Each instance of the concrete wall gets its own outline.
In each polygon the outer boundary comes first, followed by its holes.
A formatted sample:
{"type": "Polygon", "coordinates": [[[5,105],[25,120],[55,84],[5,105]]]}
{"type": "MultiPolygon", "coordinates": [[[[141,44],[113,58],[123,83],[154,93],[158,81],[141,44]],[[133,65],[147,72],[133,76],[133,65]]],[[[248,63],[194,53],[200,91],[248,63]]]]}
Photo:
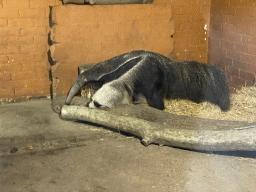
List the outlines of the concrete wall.
{"type": "Polygon", "coordinates": [[[210,14],[210,10],[211,0],[172,0],[172,18],[175,22],[176,31],[173,36],[174,40],[174,53],[177,57],[179,61],[188,60],[196,60],[202,62],[207,62],[208,46],[208,37],[210,14]]]}
{"type": "Polygon", "coordinates": [[[209,62],[216,65],[224,70],[228,77],[232,90],[241,88],[241,86],[250,86],[255,83],[256,67],[256,0],[211,0],[211,10],[210,15],[211,19],[210,24],[209,47],[209,62]]]}
{"type": "Polygon", "coordinates": [[[49,75],[50,66],[48,59],[47,51],[49,50],[48,39],[48,33],[50,32],[49,19],[49,13],[50,11],[49,6],[61,4],[61,1],[57,0],[0,0],[0,103],[5,101],[9,102],[15,100],[27,99],[27,96],[36,96],[49,95],[51,82],[49,75]]]}
{"type": "MultiPolygon", "coordinates": [[[[233,87],[239,88],[243,85],[252,85],[255,81],[256,68],[255,63],[255,25],[256,9],[254,0],[155,0],[153,5],[126,5],[132,8],[124,9],[125,5],[119,5],[112,8],[107,8],[100,15],[108,24],[102,23],[91,28],[86,28],[84,24],[96,13],[87,14],[88,18],[75,18],[83,23],[83,28],[78,27],[79,23],[70,23],[77,26],[63,31],[64,25],[56,25],[53,29],[56,33],[52,37],[56,43],[52,49],[58,47],[57,51],[53,57],[58,63],[74,62],[74,66],[63,67],[58,73],[62,75],[72,70],[72,77],[60,87],[61,93],[66,93],[77,73],[77,66],[82,63],[97,62],[131,50],[144,48],[161,53],[167,56],[172,52],[177,56],[178,60],[197,60],[206,63],[209,55],[209,61],[225,70],[233,87]],[[66,42],[73,38],[76,43],[75,49],[84,54],[77,56],[72,43],[66,44],[69,51],[64,52],[64,46],[59,42],[66,42]],[[113,25],[125,17],[127,21],[118,25],[113,25]],[[174,28],[169,26],[174,25],[168,20],[175,21],[175,33],[171,36],[174,28]],[[209,54],[207,41],[209,29],[211,29],[209,40],[209,54]],[[83,42],[77,38],[86,38],[83,42]],[[105,33],[98,34],[101,29],[105,33]],[[211,25],[208,24],[211,15],[211,25]],[[132,37],[127,40],[128,35],[132,37]],[[60,33],[62,37],[56,34],[60,33]]],[[[0,102],[25,99],[29,97],[45,96],[50,94],[51,78],[49,74],[50,66],[47,52],[49,51],[50,13],[49,6],[62,5],[61,0],[0,0],[0,32],[1,36],[0,45],[0,102]]],[[[74,18],[70,11],[60,14],[64,23],[68,21],[73,22],[74,18]]],[[[86,24],[92,26],[95,24],[89,22],[86,24]]]]}
{"type": "Polygon", "coordinates": [[[54,6],[52,12],[52,22],[54,23],[51,34],[51,39],[54,43],[51,47],[51,55],[56,64],[52,66],[53,86],[53,94],[67,94],[78,74],[78,66],[87,63],[97,63],[129,51],[143,49],[160,53],[167,56],[173,52],[173,45],[174,23],[172,20],[172,9],[170,3],[161,1],[161,3],[147,4],[106,5],[84,6],[71,5],[65,6],[54,6]]]}

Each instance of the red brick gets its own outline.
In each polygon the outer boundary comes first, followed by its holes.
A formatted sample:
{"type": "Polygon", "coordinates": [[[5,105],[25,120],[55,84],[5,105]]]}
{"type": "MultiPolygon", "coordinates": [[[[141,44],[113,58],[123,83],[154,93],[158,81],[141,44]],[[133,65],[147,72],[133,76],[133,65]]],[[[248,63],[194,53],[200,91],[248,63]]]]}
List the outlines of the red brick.
{"type": "Polygon", "coordinates": [[[256,74],[256,64],[255,63],[253,64],[248,64],[248,71],[249,71],[254,74],[256,74]]]}
{"type": "Polygon", "coordinates": [[[11,73],[0,73],[0,81],[10,81],[11,79],[11,73]]]}
{"type": "Polygon", "coordinates": [[[38,53],[40,54],[35,54],[35,61],[39,62],[44,61],[48,61],[48,54],[46,53],[38,53]]]}
{"type": "Polygon", "coordinates": [[[29,63],[25,62],[21,65],[23,65],[23,71],[36,71],[38,67],[37,62],[27,62],[29,63]]]}
{"type": "Polygon", "coordinates": [[[45,78],[49,79],[49,71],[51,70],[51,66],[50,66],[49,62],[45,61],[46,62],[38,62],[37,74],[38,74],[39,79],[45,79],[45,78]]]}
{"type": "Polygon", "coordinates": [[[255,55],[256,53],[256,46],[252,45],[250,45],[249,48],[249,53],[255,55]]]}
{"type": "Polygon", "coordinates": [[[236,6],[223,6],[222,8],[221,6],[221,10],[220,13],[224,15],[236,15],[236,6]]]}
{"type": "Polygon", "coordinates": [[[224,33],[236,33],[236,25],[232,24],[223,24],[223,29],[222,29],[224,33]]]}
{"type": "Polygon", "coordinates": [[[226,36],[224,35],[226,34],[221,31],[210,30],[209,38],[212,39],[219,39],[217,40],[224,39],[228,39],[223,37],[226,36]]]}
{"type": "Polygon", "coordinates": [[[244,7],[237,7],[236,10],[236,15],[239,16],[243,16],[241,17],[248,16],[250,15],[250,8],[244,7]]]}
{"type": "Polygon", "coordinates": [[[220,62],[227,66],[232,66],[233,64],[232,60],[233,62],[233,59],[231,58],[229,58],[221,56],[219,58],[219,62],[220,62]]]}
{"type": "Polygon", "coordinates": [[[249,35],[242,35],[242,43],[255,45],[256,47],[256,37],[249,35]]]}
{"type": "Polygon", "coordinates": [[[0,64],[7,63],[8,61],[8,57],[5,55],[0,55],[0,64]]]}
{"type": "Polygon", "coordinates": [[[226,63],[219,62],[215,64],[215,66],[225,72],[227,67],[225,64],[226,63]]]}
{"type": "Polygon", "coordinates": [[[244,79],[248,81],[255,82],[255,74],[247,72],[247,71],[240,70],[240,76],[243,80],[244,79]]]}
{"type": "Polygon", "coordinates": [[[233,6],[238,6],[236,7],[245,6],[246,3],[244,3],[248,0],[232,0],[231,2],[230,0],[230,5],[233,6]]]}
{"type": "Polygon", "coordinates": [[[14,89],[0,89],[0,98],[10,97],[14,95],[14,89]]]}
{"type": "Polygon", "coordinates": [[[20,53],[21,49],[20,50],[20,46],[12,45],[10,46],[0,46],[0,54],[11,54],[20,53]]]}
{"type": "Polygon", "coordinates": [[[32,79],[26,80],[26,86],[30,88],[33,87],[44,87],[48,86],[50,89],[51,81],[48,79],[50,78],[45,78],[47,79],[32,79]]]}
{"type": "Polygon", "coordinates": [[[32,28],[27,28],[21,29],[21,35],[24,36],[38,35],[47,36],[46,27],[30,27],[32,28]]]}
{"type": "Polygon", "coordinates": [[[0,21],[0,27],[6,27],[8,25],[7,18],[1,18],[0,21]]]}
{"type": "Polygon", "coordinates": [[[17,88],[24,88],[26,87],[25,80],[18,80],[16,81],[3,81],[5,82],[1,81],[3,82],[0,81],[0,90],[3,89],[8,89],[12,88],[10,89],[17,88]]]}
{"type": "Polygon", "coordinates": [[[35,26],[38,27],[50,27],[49,18],[35,18],[35,26]]]}
{"type": "Polygon", "coordinates": [[[225,40],[221,40],[221,46],[223,49],[227,49],[234,50],[234,42],[225,40]]]}
{"type": "Polygon", "coordinates": [[[6,37],[11,37],[15,36],[13,37],[20,36],[20,28],[0,28],[1,39],[3,37],[8,38],[6,37]]]}
{"type": "Polygon", "coordinates": [[[242,61],[250,64],[254,64],[256,60],[256,55],[254,55],[242,53],[241,56],[242,54],[242,61]]]}
{"type": "MultiPolygon", "coordinates": [[[[36,87],[35,90],[38,96],[39,95],[49,95],[51,91],[50,86],[46,86],[42,87],[36,87]]],[[[68,92],[67,93],[68,95],[68,92]]]]}
{"type": "Polygon", "coordinates": [[[30,45],[21,45],[21,53],[46,53],[47,51],[46,45],[38,45],[32,44],[30,45]]]}
{"type": "Polygon", "coordinates": [[[34,43],[37,44],[48,44],[49,42],[48,36],[44,35],[45,36],[38,35],[34,35],[34,43]]]}
{"type": "Polygon", "coordinates": [[[25,63],[23,62],[33,63],[35,61],[34,54],[8,54],[9,59],[10,63],[25,63]]]}
{"type": "Polygon", "coordinates": [[[239,69],[248,70],[248,64],[240,61],[238,60],[233,60],[234,67],[238,68],[239,69]]]}
{"type": "Polygon", "coordinates": [[[16,72],[12,73],[12,80],[23,80],[30,79],[34,79],[38,77],[38,74],[33,71],[19,71],[21,72],[16,72]]]}
{"type": "Polygon", "coordinates": [[[9,18],[8,21],[8,26],[11,27],[22,27],[20,28],[27,27],[31,27],[35,26],[35,22],[34,18],[9,18]]]}
{"type": "Polygon", "coordinates": [[[11,9],[17,9],[15,10],[20,9],[29,8],[29,0],[7,0],[3,1],[3,4],[4,8],[11,9]]]}
{"type": "Polygon", "coordinates": [[[255,24],[256,22],[256,16],[252,17],[244,17],[244,23],[242,24],[246,25],[250,25],[251,26],[255,24]]]}
{"type": "Polygon", "coordinates": [[[42,17],[40,18],[45,17],[46,17],[46,9],[33,9],[29,8],[31,9],[20,9],[19,11],[19,15],[21,18],[25,17],[29,17],[33,18],[42,17]]]}
{"type": "Polygon", "coordinates": [[[237,25],[236,28],[236,32],[239,34],[245,34],[249,35],[253,32],[251,30],[251,26],[247,25],[237,25]]]}
{"type": "Polygon", "coordinates": [[[36,88],[31,88],[25,87],[27,88],[15,88],[15,96],[19,97],[26,96],[32,96],[37,95],[35,89],[36,88]]]}
{"type": "Polygon", "coordinates": [[[34,40],[33,37],[34,36],[28,36],[24,37],[12,37],[8,38],[8,44],[11,45],[28,45],[32,44],[34,40]]]}
{"type": "Polygon", "coordinates": [[[222,23],[211,23],[211,26],[212,30],[221,31],[222,31],[223,25],[222,27],[222,23]]]}
{"type": "MultiPolygon", "coordinates": [[[[256,8],[251,8],[250,11],[250,16],[252,17],[256,17],[256,8]]],[[[256,3],[255,2],[255,4],[256,4],[256,3]]]]}
{"type": "Polygon", "coordinates": [[[210,50],[209,53],[209,64],[214,65],[216,65],[219,61],[219,56],[218,55],[214,55],[210,50]]]}
{"type": "Polygon", "coordinates": [[[235,43],[235,49],[236,51],[245,52],[249,52],[249,46],[247,44],[235,43]]]}
{"type": "Polygon", "coordinates": [[[234,88],[239,89],[244,86],[245,86],[246,81],[238,77],[233,77],[232,75],[232,81],[231,81],[234,88]]]}
{"type": "Polygon", "coordinates": [[[224,36],[221,38],[226,39],[230,41],[237,42],[242,42],[242,35],[241,34],[231,33],[227,32],[229,33],[224,33],[224,36]]]}
{"type": "Polygon", "coordinates": [[[211,14],[211,19],[210,17],[211,21],[211,22],[216,23],[223,23],[223,16],[225,15],[219,14],[211,14]]]}
{"type": "Polygon", "coordinates": [[[256,7],[256,2],[253,0],[246,0],[245,2],[245,6],[252,7],[256,7]]]}
{"type": "Polygon", "coordinates": [[[234,66],[228,66],[227,69],[227,73],[228,73],[232,76],[234,76],[239,77],[240,73],[239,71],[241,71],[239,69],[234,66]]]}
{"type": "Polygon", "coordinates": [[[22,71],[23,69],[23,67],[21,63],[8,63],[4,64],[0,64],[0,72],[7,72],[22,71]]]}
{"type": "Polygon", "coordinates": [[[221,39],[208,37],[210,38],[209,45],[209,46],[219,48],[221,48],[221,39]]]}
{"type": "Polygon", "coordinates": [[[33,8],[44,8],[42,7],[49,8],[47,7],[52,6],[56,4],[55,0],[39,0],[41,1],[35,0],[30,0],[30,7],[33,8]]]}
{"type": "Polygon", "coordinates": [[[234,51],[228,49],[227,52],[227,57],[237,60],[240,60],[241,58],[241,53],[234,51]]]}
{"type": "Polygon", "coordinates": [[[19,17],[19,11],[17,9],[7,8],[2,8],[0,11],[0,18],[6,18],[15,17],[19,17]]]}

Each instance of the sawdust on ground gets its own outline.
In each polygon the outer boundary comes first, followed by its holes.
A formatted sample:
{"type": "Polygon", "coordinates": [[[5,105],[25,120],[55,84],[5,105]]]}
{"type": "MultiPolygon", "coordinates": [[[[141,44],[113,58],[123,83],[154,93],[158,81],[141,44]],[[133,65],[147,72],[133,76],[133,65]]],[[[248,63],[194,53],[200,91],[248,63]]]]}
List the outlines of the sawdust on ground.
{"type": "Polygon", "coordinates": [[[204,118],[213,119],[226,120],[237,121],[241,121],[256,122],[256,85],[251,87],[244,87],[240,90],[233,94],[231,94],[231,105],[230,110],[226,112],[222,112],[220,108],[216,105],[212,104],[208,102],[205,102],[198,104],[188,100],[175,99],[171,100],[165,100],[165,107],[166,107],[165,111],[168,112],[179,115],[183,115],[204,118]]]}

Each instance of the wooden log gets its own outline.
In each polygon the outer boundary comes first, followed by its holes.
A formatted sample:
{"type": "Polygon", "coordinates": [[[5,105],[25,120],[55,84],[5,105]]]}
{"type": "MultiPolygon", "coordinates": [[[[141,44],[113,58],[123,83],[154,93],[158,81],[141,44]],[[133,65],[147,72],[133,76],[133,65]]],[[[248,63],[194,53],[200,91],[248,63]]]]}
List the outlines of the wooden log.
{"type": "MultiPolygon", "coordinates": [[[[112,128],[118,131],[123,131],[137,136],[141,138],[143,144],[148,145],[152,143],[194,150],[207,151],[256,151],[256,123],[251,123],[231,124],[228,129],[223,129],[218,126],[222,126],[220,122],[224,125],[226,121],[217,121],[216,120],[215,126],[211,119],[210,122],[214,128],[217,124],[217,129],[198,129],[174,128],[173,126],[149,121],[131,116],[121,115],[116,113],[111,110],[107,111],[96,109],[92,109],[82,106],[68,106],[64,105],[61,110],[61,116],[66,119],[86,121],[112,128]]],[[[126,110],[133,105],[123,105],[122,108],[126,110]]],[[[182,121],[178,117],[177,121],[182,125],[182,121]]],[[[204,124],[206,128],[208,124],[204,124]]]]}

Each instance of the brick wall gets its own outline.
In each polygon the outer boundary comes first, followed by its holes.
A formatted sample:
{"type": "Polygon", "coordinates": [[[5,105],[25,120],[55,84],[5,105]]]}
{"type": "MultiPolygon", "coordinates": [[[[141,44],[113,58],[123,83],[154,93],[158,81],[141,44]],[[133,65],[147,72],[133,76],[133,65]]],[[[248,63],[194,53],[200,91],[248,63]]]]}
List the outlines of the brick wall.
{"type": "Polygon", "coordinates": [[[52,20],[54,24],[51,33],[51,39],[54,43],[51,47],[51,55],[56,64],[52,66],[53,86],[53,94],[67,94],[78,74],[78,66],[87,63],[97,63],[126,52],[134,50],[144,49],[160,53],[167,56],[173,51],[173,38],[171,37],[174,33],[174,24],[171,20],[172,9],[169,1],[158,0],[153,4],[102,5],[88,6],[79,6],[75,5],[61,6],[54,6],[52,12],[52,20]]]}
{"type": "Polygon", "coordinates": [[[61,0],[0,0],[0,102],[24,99],[28,96],[36,96],[49,95],[51,82],[49,75],[50,66],[47,53],[49,49],[48,40],[48,34],[50,30],[49,21],[49,6],[61,4],[61,0]]]}
{"type": "Polygon", "coordinates": [[[241,88],[243,86],[250,86],[255,83],[256,67],[256,0],[211,0],[210,24],[209,47],[209,62],[216,65],[225,71],[228,77],[232,90],[241,88]]]}
{"type": "Polygon", "coordinates": [[[210,11],[211,0],[172,0],[172,18],[175,22],[175,26],[176,30],[175,34],[173,35],[174,41],[174,53],[180,61],[185,60],[196,60],[200,62],[207,62],[208,38],[210,11]]]}

